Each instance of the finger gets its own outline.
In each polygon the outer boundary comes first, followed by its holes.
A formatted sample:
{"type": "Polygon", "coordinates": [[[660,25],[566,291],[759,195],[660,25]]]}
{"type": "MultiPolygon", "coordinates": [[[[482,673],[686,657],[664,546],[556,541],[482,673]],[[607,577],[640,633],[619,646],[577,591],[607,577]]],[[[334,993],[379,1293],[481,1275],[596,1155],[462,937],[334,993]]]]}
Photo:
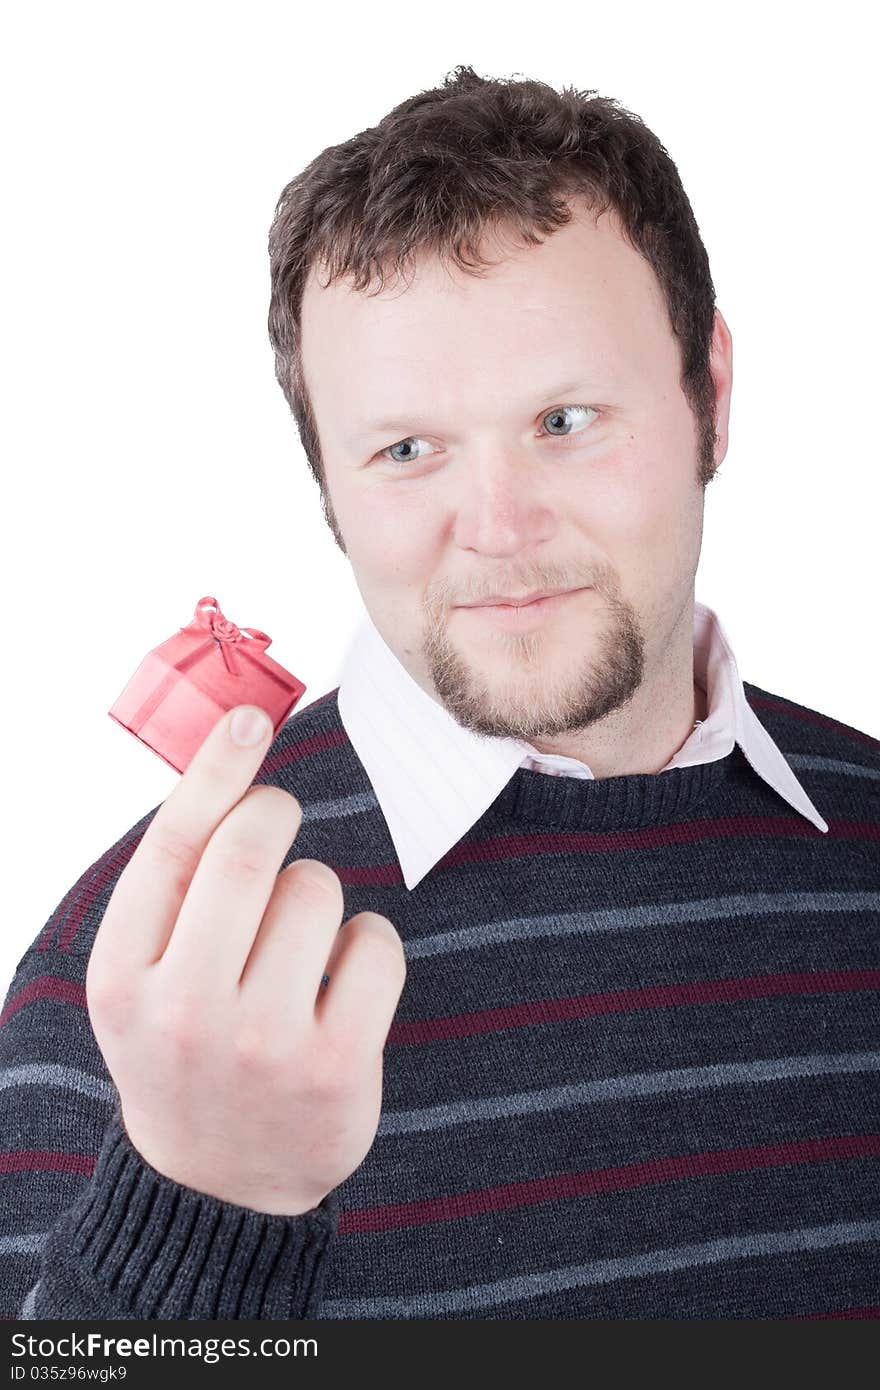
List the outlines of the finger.
{"type": "Polygon", "coordinates": [[[296,1018],[309,1023],[313,1021],[316,995],[330,955],[339,936],[344,909],[344,893],[338,876],[329,866],[316,859],[297,859],[279,874],[239,982],[242,1006],[254,1014],[265,1011],[278,1018],[296,1018]]]}
{"type": "Polygon", "coordinates": [[[256,706],[240,706],[220,718],[200,746],[175,788],[160,806],[115,885],[93,946],[93,962],[103,962],[112,974],[151,964],[161,957],[173,932],[175,921],[203,851],[220,822],[247,791],[266,754],[272,733],[272,723],[262,710],[266,725],[256,743],[243,747],[231,737],[232,718],[240,709],[255,710],[256,706]]]}
{"type": "Polygon", "coordinates": [[[323,998],[324,991],[329,985],[330,980],[334,974],[340,955],[347,944],[349,937],[341,927],[336,934],[324,967],[318,990],[318,999],[323,998]]]}
{"type": "MultiPolygon", "coordinates": [[[[204,849],[178,913],[174,929],[157,967],[185,991],[191,984],[202,998],[234,1000],[242,973],[274,891],[281,865],[301,824],[301,806],[288,792],[276,786],[251,787],[219,824],[204,849]]],[[[307,908],[299,914],[307,920],[307,908]]]]}
{"type": "Polygon", "coordinates": [[[376,1056],[383,1051],[405,981],[406,963],[402,941],[392,923],[376,912],[364,911],[351,918],[340,931],[341,944],[336,952],[328,986],[321,989],[316,1008],[316,1018],[333,1034],[334,1042],[355,1056],[364,1050],[376,1056]]]}

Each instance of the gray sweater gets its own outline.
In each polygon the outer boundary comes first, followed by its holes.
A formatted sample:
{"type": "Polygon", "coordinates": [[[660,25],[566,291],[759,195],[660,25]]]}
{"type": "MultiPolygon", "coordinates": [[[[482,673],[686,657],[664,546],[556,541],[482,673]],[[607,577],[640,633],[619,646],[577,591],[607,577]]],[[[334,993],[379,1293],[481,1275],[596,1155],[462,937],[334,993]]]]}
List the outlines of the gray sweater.
{"type": "Polygon", "coordinates": [[[315,857],[331,865],[344,885],[346,918],[368,908],[391,918],[405,942],[408,976],[387,1042],[380,1132],[363,1163],[314,1211],[295,1217],[261,1214],[179,1185],[153,1170],[132,1146],[119,1119],[118,1098],[91,1031],[84,986],[88,954],[114,884],[157,808],[132,827],[74,883],[18,965],[0,1020],[0,1313],[7,1318],[761,1318],[880,1312],[880,743],[859,731],[746,683],[745,694],[831,827],[826,836],[781,802],[735,747],[727,758],[653,774],[581,780],[519,769],[479,822],[411,892],[406,889],[380,808],[339,718],[335,690],[293,716],[278,735],[256,780],[291,790],[303,805],[303,824],[287,858],[315,857]]]}

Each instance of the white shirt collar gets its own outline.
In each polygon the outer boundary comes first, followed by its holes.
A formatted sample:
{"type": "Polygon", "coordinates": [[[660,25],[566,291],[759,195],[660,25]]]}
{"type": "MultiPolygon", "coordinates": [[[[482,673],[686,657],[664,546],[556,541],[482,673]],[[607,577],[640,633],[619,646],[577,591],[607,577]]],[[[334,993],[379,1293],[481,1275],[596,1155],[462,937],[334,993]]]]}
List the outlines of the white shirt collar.
{"type": "MultiPolygon", "coordinates": [[[[520,739],[485,737],[463,727],[409,675],[364,611],[344,659],[338,694],[339,713],[347,735],[366,770],[391,835],[407,889],[412,889],[485,813],[520,766],[587,778],[594,776],[587,765],[572,757],[544,754],[520,739]]],[[[737,743],[753,769],[787,802],[825,833],[830,829],[804,791],[785,758],[748,703],[728,639],[714,610],[694,601],[694,678],[707,694],[707,715],[663,770],[723,759],[737,743]]]]}

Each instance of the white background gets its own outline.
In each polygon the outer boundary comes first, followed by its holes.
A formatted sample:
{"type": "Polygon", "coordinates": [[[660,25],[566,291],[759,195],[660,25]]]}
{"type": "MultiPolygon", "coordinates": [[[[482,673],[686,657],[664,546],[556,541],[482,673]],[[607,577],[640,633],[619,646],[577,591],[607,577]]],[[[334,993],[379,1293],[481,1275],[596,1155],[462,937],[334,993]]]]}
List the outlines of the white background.
{"type": "Polygon", "coordinates": [[[880,133],[868,6],[650,4],[509,6],[374,4],[359,10],[272,3],[79,4],[9,6],[0,57],[0,115],[4,134],[2,243],[3,667],[5,909],[0,947],[0,997],[20,958],[78,876],[176,784],[177,776],[106,714],[144,654],[190,620],[196,600],[210,592],[234,622],[270,633],[270,654],[308,684],[301,708],[333,687],[362,602],[347,562],[333,544],[274,367],[265,325],[270,290],[266,236],[281,188],[322,149],[374,124],[399,100],[437,84],[460,62],[489,77],[526,76],[615,97],[655,130],[677,164],[708,250],[718,300],[735,340],[730,452],[709,492],[697,598],[715,608],[729,633],[742,678],[880,737],[877,642],[878,544],[876,152],[880,133]]]}

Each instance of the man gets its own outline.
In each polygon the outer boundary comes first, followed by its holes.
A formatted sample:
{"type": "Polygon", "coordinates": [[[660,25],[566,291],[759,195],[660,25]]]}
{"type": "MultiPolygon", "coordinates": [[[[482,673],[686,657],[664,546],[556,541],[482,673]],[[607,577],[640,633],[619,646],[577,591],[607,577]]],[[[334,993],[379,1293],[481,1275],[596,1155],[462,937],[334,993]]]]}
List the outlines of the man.
{"type": "MultiPolygon", "coordinates": [[[[221,1181],[184,1180],[186,1154],[151,1165],[124,1124],[83,999],[84,970],[121,873],[156,818],[151,811],[76,884],[18,967],[0,1036],[9,1121],[6,1315],[135,1317],[544,1318],[841,1316],[880,1306],[877,1049],[878,743],[860,731],[742,681],[717,615],[694,599],[706,487],[726,453],[733,356],[695,221],[672,161],[643,123],[611,102],[530,82],[487,82],[465,67],[438,89],[403,102],[380,125],[321,155],[283,191],[270,237],[275,360],[336,542],[349,558],[367,610],[338,688],[293,716],[265,754],[256,780],[291,792],[303,809],[287,868],[309,857],[331,868],[348,913],[385,915],[405,947],[407,979],[385,1046],[381,1119],[363,1162],[279,1209],[221,1181]]],[[[260,1087],[214,1125],[214,1143],[256,1153],[260,1087]]],[[[318,1102],[291,1141],[312,1149],[323,1136],[318,1102]]],[[[343,976],[338,953],[322,978],[328,1005],[343,976]]]]}

